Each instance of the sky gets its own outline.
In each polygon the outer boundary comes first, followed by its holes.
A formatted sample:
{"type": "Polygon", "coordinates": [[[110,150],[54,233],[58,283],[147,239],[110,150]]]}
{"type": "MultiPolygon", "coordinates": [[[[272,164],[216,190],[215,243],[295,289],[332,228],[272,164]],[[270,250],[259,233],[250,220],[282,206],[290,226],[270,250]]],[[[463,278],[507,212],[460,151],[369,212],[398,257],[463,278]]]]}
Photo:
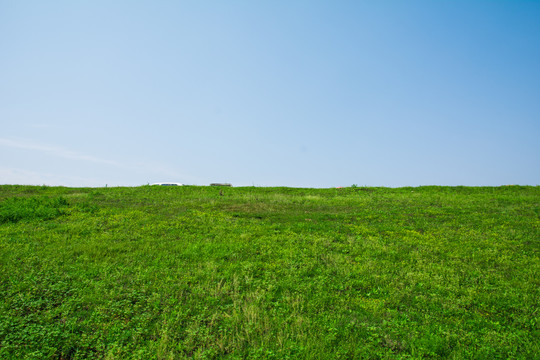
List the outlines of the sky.
{"type": "Polygon", "coordinates": [[[85,1],[0,0],[0,184],[58,185],[76,187],[135,186],[164,181],[205,186],[213,182],[228,182],[236,186],[286,186],[297,187],[462,185],[469,186],[540,185],[540,1],[439,0],[323,1],[310,0],[232,1],[99,0],[85,1]]]}

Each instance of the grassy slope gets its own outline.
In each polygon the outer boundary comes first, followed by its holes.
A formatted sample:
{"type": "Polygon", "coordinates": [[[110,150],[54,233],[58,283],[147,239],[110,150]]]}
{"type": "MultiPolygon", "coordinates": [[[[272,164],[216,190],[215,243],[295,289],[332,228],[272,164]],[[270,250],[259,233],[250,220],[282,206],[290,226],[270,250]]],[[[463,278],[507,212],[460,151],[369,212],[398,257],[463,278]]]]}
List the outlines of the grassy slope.
{"type": "Polygon", "coordinates": [[[206,187],[154,187],[83,189],[15,186],[0,186],[0,359],[155,358],[304,359],[361,358],[535,358],[540,353],[539,300],[540,187],[467,188],[459,187],[308,189],[272,188],[222,188],[206,187]]]}

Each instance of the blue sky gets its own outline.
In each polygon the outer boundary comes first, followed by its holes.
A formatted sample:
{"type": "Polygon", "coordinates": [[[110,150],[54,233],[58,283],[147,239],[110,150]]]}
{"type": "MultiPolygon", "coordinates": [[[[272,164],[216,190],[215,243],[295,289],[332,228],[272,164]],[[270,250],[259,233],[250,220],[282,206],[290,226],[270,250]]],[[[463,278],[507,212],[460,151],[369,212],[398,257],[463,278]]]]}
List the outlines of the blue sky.
{"type": "Polygon", "coordinates": [[[464,185],[540,185],[540,1],[86,1],[0,1],[0,183],[78,186],[131,186],[164,181],[203,185],[213,182],[229,182],[234,185],[324,187],[359,185],[376,186],[464,185]]]}

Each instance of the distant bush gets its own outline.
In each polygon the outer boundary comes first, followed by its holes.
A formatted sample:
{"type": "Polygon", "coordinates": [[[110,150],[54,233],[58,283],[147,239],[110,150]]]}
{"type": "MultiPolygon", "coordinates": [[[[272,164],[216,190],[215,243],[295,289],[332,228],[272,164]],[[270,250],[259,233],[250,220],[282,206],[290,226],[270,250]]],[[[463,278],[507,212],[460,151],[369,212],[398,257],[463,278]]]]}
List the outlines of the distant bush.
{"type": "Polygon", "coordinates": [[[44,220],[52,219],[62,215],[65,213],[65,207],[68,206],[68,201],[62,197],[51,198],[47,197],[13,197],[0,202],[0,224],[7,223],[16,223],[20,221],[37,219],[44,220]]]}

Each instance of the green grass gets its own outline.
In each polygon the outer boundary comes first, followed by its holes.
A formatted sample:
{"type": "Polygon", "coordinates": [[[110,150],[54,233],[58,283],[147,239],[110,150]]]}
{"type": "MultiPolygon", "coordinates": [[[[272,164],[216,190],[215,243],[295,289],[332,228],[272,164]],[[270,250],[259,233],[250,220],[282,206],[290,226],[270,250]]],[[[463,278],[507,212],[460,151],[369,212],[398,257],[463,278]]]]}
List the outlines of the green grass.
{"type": "Polygon", "coordinates": [[[539,304],[540,300],[540,187],[455,187],[310,189],[193,187],[83,188],[0,186],[0,359],[450,359],[537,359],[540,352],[539,304]]]}

